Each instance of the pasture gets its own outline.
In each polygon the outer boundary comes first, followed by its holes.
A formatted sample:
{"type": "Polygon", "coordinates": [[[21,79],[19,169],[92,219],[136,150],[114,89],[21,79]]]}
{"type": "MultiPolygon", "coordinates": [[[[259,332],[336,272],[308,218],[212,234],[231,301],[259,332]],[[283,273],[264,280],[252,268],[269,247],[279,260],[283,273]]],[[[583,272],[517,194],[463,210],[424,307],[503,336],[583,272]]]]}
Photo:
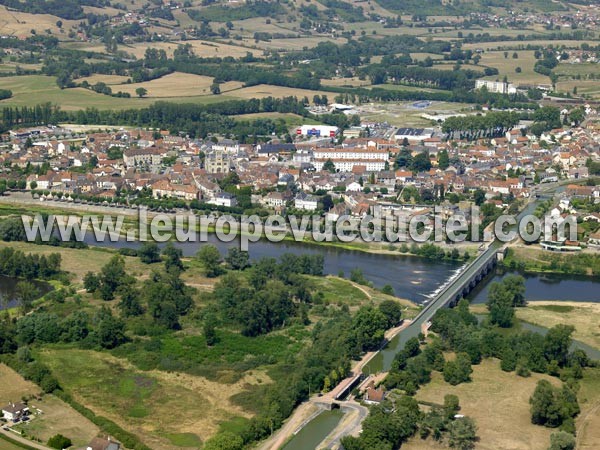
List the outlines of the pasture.
{"type": "MultiPolygon", "coordinates": [[[[556,386],[560,384],[559,379],[534,373],[528,378],[517,377],[515,373],[509,373],[501,371],[499,361],[495,359],[486,359],[480,364],[473,367],[472,382],[452,386],[445,382],[441,373],[433,372],[431,382],[420,388],[416,396],[418,400],[443,404],[445,394],[453,394],[459,397],[461,409],[460,413],[473,418],[477,424],[479,440],[476,448],[482,450],[510,449],[517,450],[546,450],[549,445],[552,429],[531,424],[529,398],[533,393],[538,380],[546,379],[556,386]]],[[[402,447],[411,450],[447,448],[430,440],[423,441],[418,437],[414,437],[402,447]]]]}
{"type": "Polygon", "coordinates": [[[517,50],[513,51],[507,51],[507,57],[504,51],[485,52],[481,54],[481,65],[497,68],[500,74],[484,78],[490,80],[501,80],[506,76],[510,82],[517,85],[522,84],[545,84],[549,83],[549,78],[533,71],[536,60],[534,56],[534,51],[517,50]],[[517,67],[521,67],[521,73],[516,72],[517,67]],[[516,58],[512,57],[515,52],[518,57],[516,58]]]}

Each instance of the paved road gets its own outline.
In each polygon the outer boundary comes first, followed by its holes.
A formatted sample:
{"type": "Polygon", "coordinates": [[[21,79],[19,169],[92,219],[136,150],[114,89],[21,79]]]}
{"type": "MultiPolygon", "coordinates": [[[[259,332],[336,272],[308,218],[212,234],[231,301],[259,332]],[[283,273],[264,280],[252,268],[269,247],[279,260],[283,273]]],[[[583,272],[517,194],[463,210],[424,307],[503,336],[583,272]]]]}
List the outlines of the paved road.
{"type": "MultiPolygon", "coordinates": [[[[28,440],[13,432],[7,431],[1,428],[0,427],[0,432],[13,440],[17,441],[30,447],[40,450],[54,450],[50,448],[39,443],[28,440]]],[[[2,443],[5,440],[0,439],[0,448],[2,447],[2,443]]]]}
{"type": "Polygon", "coordinates": [[[353,400],[350,401],[338,402],[342,410],[351,410],[351,412],[346,412],[346,414],[352,414],[353,416],[351,420],[343,418],[327,437],[322,442],[317,448],[325,448],[330,449],[337,448],[342,437],[350,435],[354,435],[357,436],[362,430],[362,423],[369,413],[369,409],[353,400]]]}

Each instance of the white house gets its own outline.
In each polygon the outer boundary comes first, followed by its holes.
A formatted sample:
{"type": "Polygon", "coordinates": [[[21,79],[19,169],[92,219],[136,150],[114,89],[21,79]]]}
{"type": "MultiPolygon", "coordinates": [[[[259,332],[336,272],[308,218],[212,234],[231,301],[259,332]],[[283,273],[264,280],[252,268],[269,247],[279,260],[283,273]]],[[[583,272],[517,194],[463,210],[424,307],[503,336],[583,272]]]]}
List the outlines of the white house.
{"type": "Polygon", "coordinates": [[[351,182],[353,183],[349,183],[346,187],[346,191],[354,192],[358,192],[362,191],[362,186],[357,182],[351,182]]]}
{"type": "Polygon", "coordinates": [[[20,403],[10,403],[2,408],[3,418],[9,421],[13,421],[20,419],[29,415],[29,409],[26,404],[20,403]]]}
{"type": "Polygon", "coordinates": [[[317,200],[314,196],[301,192],[295,197],[294,206],[296,209],[314,211],[318,208],[318,204],[317,200]]]}
{"type": "Polygon", "coordinates": [[[207,203],[218,205],[218,206],[233,207],[237,206],[237,200],[235,196],[227,192],[221,192],[216,194],[214,198],[207,203]]]}

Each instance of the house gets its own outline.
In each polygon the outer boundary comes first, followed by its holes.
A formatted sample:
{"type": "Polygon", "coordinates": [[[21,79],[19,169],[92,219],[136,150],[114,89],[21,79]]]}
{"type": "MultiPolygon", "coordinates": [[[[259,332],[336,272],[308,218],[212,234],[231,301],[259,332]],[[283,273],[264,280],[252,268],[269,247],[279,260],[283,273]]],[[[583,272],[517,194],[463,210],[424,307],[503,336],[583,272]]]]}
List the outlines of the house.
{"type": "Polygon", "coordinates": [[[237,206],[237,200],[235,196],[227,192],[221,192],[216,194],[214,198],[207,203],[218,205],[218,206],[233,207],[237,206]]]}
{"type": "Polygon", "coordinates": [[[366,390],[364,397],[364,402],[368,404],[378,404],[382,403],[385,399],[386,395],[386,391],[382,388],[375,388],[373,381],[372,380],[366,390]]]}
{"type": "Polygon", "coordinates": [[[358,192],[362,191],[362,186],[357,182],[350,182],[346,187],[346,191],[353,192],[358,192]]]}
{"type": "Polygon", "coordinates": [[[10,403],[2,408],[3,418],[9,421],[16,421],[28,416],[30,411],[26,404],[20,403],[10,403]]]}
{"type": "Polygon", "coordinates": [[[303,192],[299,192],[295,198],[294,205],[295,209],[314,211],[318,208],[318,204],[317,200],[314,196],[307,194],[303,192]]]}
{"type": "Polygon", "coordinates": [[[89,443],[86,450],[120,450],[120,443],[113,440],[110,437],[106,438],[96,437],[89,443]]]}
{"type": "Polygon", "coordinates": [[[276,207],[280,207],[284,206],[286,202],[285,198],[282,193],[278,192],[270,192],[265,198],[265,204],[268,206],[276,208],[276,207]]]}

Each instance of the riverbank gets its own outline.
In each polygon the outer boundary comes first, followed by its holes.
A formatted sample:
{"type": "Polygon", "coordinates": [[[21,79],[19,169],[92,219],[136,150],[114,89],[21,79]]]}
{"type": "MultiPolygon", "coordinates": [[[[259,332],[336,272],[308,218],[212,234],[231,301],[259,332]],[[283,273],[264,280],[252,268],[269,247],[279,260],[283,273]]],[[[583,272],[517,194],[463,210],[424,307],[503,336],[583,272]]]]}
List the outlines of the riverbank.
{"type": "MultiPolygon", "coordinates": [[[[573,325],[575,328],[572,338],[600,350],[600,303],[565,301],[529,301],[526,307],[515,308],[515,312],[516,318],[521,321],[546,328],[551,328],[556,325],[561,324],[573,325]]],[[[487,314],[487,310],[486,305],[482,304],[470,305],[470,309],[473,313],[480,314],[487,314]]]]}
{"type": "Polygon", "coordinates": [[[532,245],[528,246],[517,244],[509,247],[506,255],[501,265],[510,270],[518,270],[526,273],[545,274],[574,275],[593,277],[600,276],[600,252],[593,250],[587,250],[583,252],[573,253],[558,253],[543,250],[532,245]]]}

